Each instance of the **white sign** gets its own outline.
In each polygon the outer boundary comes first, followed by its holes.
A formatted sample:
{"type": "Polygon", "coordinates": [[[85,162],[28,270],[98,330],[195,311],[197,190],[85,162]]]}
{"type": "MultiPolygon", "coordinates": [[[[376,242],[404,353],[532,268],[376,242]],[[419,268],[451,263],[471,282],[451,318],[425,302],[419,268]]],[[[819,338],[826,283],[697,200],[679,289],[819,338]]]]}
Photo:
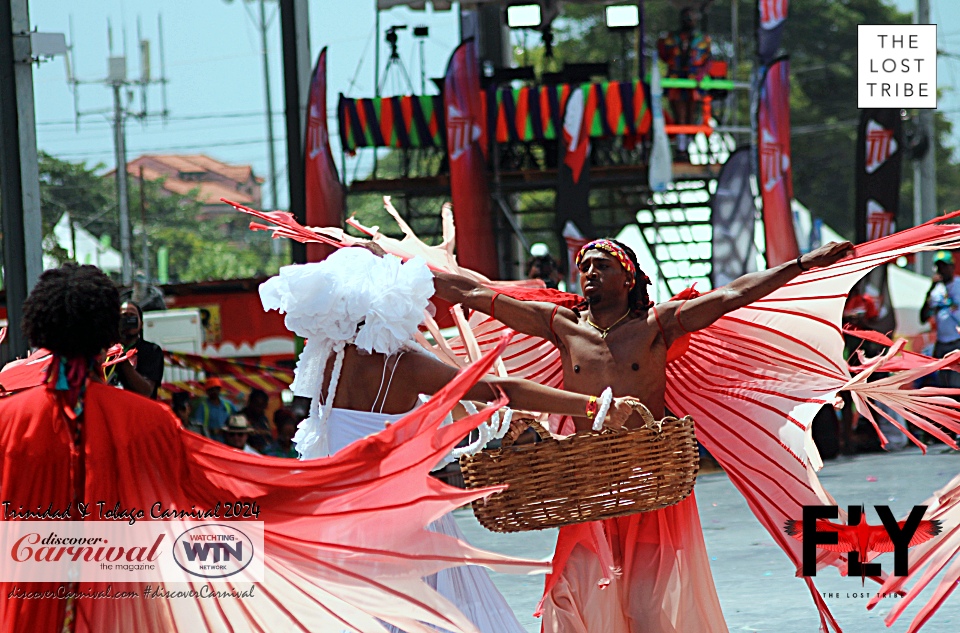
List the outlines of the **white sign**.
{"type": "Polygon", "coordinates": [[[928,24],[915,25],[858,25],[858,108],[936,109],[937,105],[936,25],[928,24]]]}

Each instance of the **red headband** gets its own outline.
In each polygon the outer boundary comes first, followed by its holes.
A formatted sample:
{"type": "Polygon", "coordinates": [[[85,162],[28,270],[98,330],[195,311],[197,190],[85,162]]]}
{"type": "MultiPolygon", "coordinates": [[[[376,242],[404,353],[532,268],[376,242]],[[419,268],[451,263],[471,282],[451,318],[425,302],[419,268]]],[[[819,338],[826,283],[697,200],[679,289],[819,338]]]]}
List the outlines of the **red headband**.
{"type": "Polygon", "coordinates": [[[601,250],[611,255],[616,258],[622,267],[629,275],[628,285],[631,290],[636,282],[636,269],[632,261],[624,249],[610,240],[606,239],[599,239],[590,242],[583,246],[578,253],[575,259],[575,263],[578,268],[585,254],[588,250],[595,249],[601,250]]]}

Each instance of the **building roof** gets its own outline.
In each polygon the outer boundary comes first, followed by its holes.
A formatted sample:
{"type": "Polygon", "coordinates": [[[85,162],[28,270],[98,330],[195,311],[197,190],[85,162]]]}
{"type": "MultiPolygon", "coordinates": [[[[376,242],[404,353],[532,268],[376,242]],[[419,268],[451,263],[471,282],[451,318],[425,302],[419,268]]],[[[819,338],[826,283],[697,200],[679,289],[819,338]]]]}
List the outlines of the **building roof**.
{"type": "Polygon", "coordinates": [[[259,204],[259,187],[262,179],[255,176],[250,165],[231,165],[202,154],[184,155],[164,155],[146,154],[128,162],[127,167],[129,175],[138,177],[142,166],[144,178],[152,181],[164,179],[163,187],[172,193],[186,196],[196,191],[195,198],[204,204],[220,204],[219,199],[223,197],[245,204],[259,204]]]}

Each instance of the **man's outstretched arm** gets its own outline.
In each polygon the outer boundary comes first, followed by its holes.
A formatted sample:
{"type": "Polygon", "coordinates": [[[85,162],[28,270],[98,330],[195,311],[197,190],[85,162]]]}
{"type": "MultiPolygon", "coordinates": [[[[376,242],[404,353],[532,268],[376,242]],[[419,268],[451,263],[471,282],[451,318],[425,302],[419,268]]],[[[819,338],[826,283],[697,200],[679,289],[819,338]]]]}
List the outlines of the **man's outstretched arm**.
{"type": "Polygon", "coordinates": [[[565,307],[557,309],[555,305],[546,302],[520,301],[490,289],[470,279],[450,273],[435,273],[434,283],[437,296],[454,304],[458,303],[470,309],[493,316],[502,323],[519,332],[555,341],[552,325],[554,319],[576,320],[574,313],[565,307]]]}
{"type": "MultiPolygon", "coordinates": [[[[766,270],[747,274],[716,290],[685,302],[668,302],[655,306],[667,339],[667,345],[686,333],[705,328],[726,314],[760,299],[789,282],[803,272],[795,260],[766,270]]],[[[829,266],[853,254],[853,245],[848,242],[832,242],[800,257],[804,270],[829,266]]]]}

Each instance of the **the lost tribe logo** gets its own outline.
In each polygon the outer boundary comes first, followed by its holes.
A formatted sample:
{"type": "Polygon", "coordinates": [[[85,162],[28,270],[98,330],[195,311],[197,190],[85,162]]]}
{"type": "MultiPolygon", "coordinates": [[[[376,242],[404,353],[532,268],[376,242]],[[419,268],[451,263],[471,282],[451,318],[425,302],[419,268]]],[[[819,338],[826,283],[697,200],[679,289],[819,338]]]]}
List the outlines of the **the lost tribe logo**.
{"type": "Polygon", "coordinates": [[[868,174],[872,174],[889,158],[897,151],[898,145],[894,137],[894,131],[883,126],[871,119],[867,123],[865,145],[865,169],[868,174]]]}
{"type": "Polygon", "coordinates": [[[778,185],[782,178],[783,173],[790,168],[790,156],[783,150],[783,146],[777,141],[777,137],[766,128],[762,128],[763,142],[760,150],[765,176],[763,186],[766,191],[771,191],[778,185]]]}
{"type": "Polygon", "coordinates": [[[867,228],[868,240],[874,240],[892,234],[895,230],[895,218],[893,213],[889,212],[879,203],[873,199],[867,200],[867,228]]]}
{"type": "Polygon", "coordinates": [[[818,549],[848,554],[848,577],[860,576],[863,584],[867,576],[878,576],[882,573],[881,564],[868,562],[879,553],[894,552],[894,576],[908,576],[908,549],[929,540],[941,532],[941,523],[937,520],[923,520],[927,506],[914,506],[906,520],[897,522],[889,506],[874,506],[881,520],[882,525],[868,525],[863,506],[848,506],[848,524],[833,523],[827,520],[838,518],[838,506],[827,505],[803,506],[803,521],[788,520],[784,527],[785,532],[803,543],[803,576],[816,576],[818,549]]]}
{"type": "Polygon", "coordinates": [[[482,129],[472,119],[469,115],[465,115],[452,103],[448,108],[447,120],[448,134],[448,141],[450,148],[450,160],[456,160],[468,150],[470,146],[482,137],[482,129]]]}
{"type": "Polygon", "coordinates": [[[173,554],[176,562],[183,570],[192,575],[208,578],[224,578],[238,573],[248,566],[254,557],[253,543],[248,536],[236,528],[220,524],[199,526],[186,530],[176,540],[173,554]]]}
{"type": "Polygon", "coordinates": [[[787,16],[787,0],[759,0],[761,26],[766,29],[773,29],[784,21],[787,16]]]}

